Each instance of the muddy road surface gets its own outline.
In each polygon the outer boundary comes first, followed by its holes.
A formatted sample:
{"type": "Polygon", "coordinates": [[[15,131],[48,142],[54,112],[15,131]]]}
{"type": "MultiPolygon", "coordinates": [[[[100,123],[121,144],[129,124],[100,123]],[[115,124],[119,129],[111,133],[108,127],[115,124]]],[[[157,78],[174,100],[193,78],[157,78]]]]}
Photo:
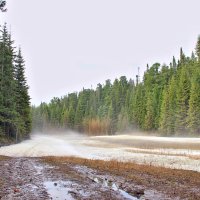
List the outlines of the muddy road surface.
{"type": "Polygon", "coordinates": [[[109,163],[102,161],[94,161],[84,160],[77,158],[52,157],[36,158],[19,158],[1,157],[0,162],[0,199],[5,200],[39,200],[50,199],[71,200],[75,199],[82,200],[103,199],[118,200],[122,199],[143,200],[152,200],[187,199],[200,199],[200,191],[198,182],[191,182],[189,177],[193,178],[191,174],[187,177],[180,177],[173,180],[172,175],[177,171],[163,171],[163,175],[162,179],[157,175],[162,173],[158,170],[146,168],[135,166],[135,169],[124,166],[123,170],[118,164],[110,163],[114,166],[112,170],[109,163]]]}
{"type": "MultiPolygon", "coordinates": [[[[111,199],[115,200],[122,199],[132,199],[136,200],[142,196],[144,197],[144,190],[141,188],[135,187],[133,193],[134,194],[130,194],[118,186],[119,183],[115,182],[108,179],[108,175],[99,175],[97,171],[86,167],[85,166],[75,165],[68,163],[64,166],[48,164],[42,159],[30,158],[1,158],[0,165],[1,170],[0,173],[0,199],[5,200],[25,200],[29,199],[31,200],[58,199],[62,200],[83,199],[111,199]]],[[[158,195],[154,195],[155,198],[158,195]]]]}
{"type": "MultiPolygon", "coordinates": [[[[141,199],[145,199],[144,190],[142,187],[134,187],[132,192],[126,192],[126,185],[122,186],[119,186],[119,180],[121,185],[121,178],[114,181],[112,177],[107,174],[98,173],[98,171],[84,166],[67,163],[63,166],[58,164],[54,165],[46,162],[42,159],[34,158],[1,158],[0,165],[1,169],[0,174],[0,199],[5,200],[25,200],[29,199],[31,200],[58,199],[62,200],[85,199],[109,199],[113,200],[126,199],[131,199],[136,200],[142,197],[141,199]]],[[[153,199],[159,199],[161,194],[152,193],[153,199]]]]}
{"type": "Polygon", "coordinates": [[[33,135],[31,139],[18,144],[2,147],[0,149],[0,199],[5,200],[11,200],[15,199],[22,200],[53,199],[58,200],[88,199],[113,200],[125,199],[156,200],[181,199],[193,200],[200,199],[200,138],[167,138],[143,136],[124,135],[93,137],[85,137],[80,135],[73,134],[64,135],[33,135]]]}

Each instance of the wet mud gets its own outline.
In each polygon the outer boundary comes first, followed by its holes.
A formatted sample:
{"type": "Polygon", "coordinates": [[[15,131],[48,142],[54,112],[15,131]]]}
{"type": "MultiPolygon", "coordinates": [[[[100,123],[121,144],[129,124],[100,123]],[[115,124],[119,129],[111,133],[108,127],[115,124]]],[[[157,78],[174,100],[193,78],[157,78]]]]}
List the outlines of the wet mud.
{"type": "MultiPolygon", "coordinates": [[[[0,199],[5,200],[51,200],[49,199],[58,200],[71,200],[75,199],[80,200],[91,200],[95,199],[106,200],[147,200],[155,200],[184,199],[176,195],[169,195],[163,190],[158,190],[152,186],[151,188],[141,184],[136,184],[136,182],[128,180],[124,175],[117,175],[104,171],[88,167],[83,165],[79,165],[68,162],[64,163],[49,163],[43,158],[4,158],[0,160],[0,199]]],[[[195,198],[190,198],[194,200],[197,196],[195,198]]]]}

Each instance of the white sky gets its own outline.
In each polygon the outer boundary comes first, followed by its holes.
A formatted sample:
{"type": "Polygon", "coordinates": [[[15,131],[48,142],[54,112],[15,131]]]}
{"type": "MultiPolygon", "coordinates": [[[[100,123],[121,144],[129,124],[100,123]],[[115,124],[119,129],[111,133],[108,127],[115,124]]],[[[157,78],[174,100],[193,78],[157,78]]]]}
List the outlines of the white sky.
{"type": "Polygon", "coordinates": [[[0,24],[7,22],[9,28],[11,27],[13,38],[16,42],[15,44],[21,46],[26,63],[26,73],[30,90],[31,100],[33,104],[38,104],[42,101],[48,101],[54,96],[61,96],[74,91],[80,91],[83,87],[90,88],[92,84],[94,89],[97,83],[103,83],[107,79],[112,79],[125,75],[129,78],[134,78],[137,73],[137,68],[140,67],[141,77],[146,67],[146,63],[153,64],[154,62],[169,63],[173,55],[178,57],[180,47],[183,47],[184,52],[189,56],[194,48],[198,34],[200,34],[200,11],[200,0],[113,0],[24,0],[7,0],[8,13],[0,13],[0,24]]]}

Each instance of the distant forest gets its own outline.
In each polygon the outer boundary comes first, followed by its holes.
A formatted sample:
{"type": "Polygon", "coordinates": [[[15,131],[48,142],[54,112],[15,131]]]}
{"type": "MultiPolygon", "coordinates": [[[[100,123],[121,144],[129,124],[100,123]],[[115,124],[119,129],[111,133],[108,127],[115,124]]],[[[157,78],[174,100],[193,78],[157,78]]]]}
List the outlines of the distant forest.
{"type": "MultiPolygon", "coordinates": [[[[0,144],[7,143],[11,141],[16,141],[16,142],[28,137],[31,130],[31,117],[30,113],[31,109],[30,102],[30,98],[28,94],[28,88],[25,76],[25,69],[24,60],[22,56],[21,50],[19,47],[18,51],[15,50],[14,43],[11,38],[11,34],[8,31],[6,25],[0,28],[0,144]]],[[[5,1],[0,1],[0,9],[4,9],[5,1]]]]}
{"type": "Polygon", "coordinates": [[[53,98],[49,104],[43,103],[37,107],[32,107],[33,123],[33,127],[39,131],[46,130],[53,128],[64,129],[71,129],[86,133],[90,135],[109,134],[135,129],[151,132],[155,132],[166,136],[186,134],[184,135],[200,134],[200,38],[199,36],[195,51],[190,57],[186,56],[181,47],[180,52],[180,56],[178,60],[173,57],[172,62],[168,65],[161,65],[158,63],[153,64],[150,68],[148,64],[142,80],[136,75],[136,81],[128,80],[125,76],[115,79],[112,84],[110,80],[106,80],[105,84],[98,84],[96,89],[84,89],[78,93],[71,93],[61,98],[53,98]]]}

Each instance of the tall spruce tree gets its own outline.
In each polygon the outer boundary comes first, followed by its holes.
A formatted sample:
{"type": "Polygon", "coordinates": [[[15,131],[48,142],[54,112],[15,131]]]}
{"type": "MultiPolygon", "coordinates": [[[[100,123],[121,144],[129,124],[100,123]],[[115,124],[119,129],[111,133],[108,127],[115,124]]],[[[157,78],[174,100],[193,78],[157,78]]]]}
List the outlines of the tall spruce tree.
{"type": "Polygon", "coordinates": [[[17,141],[24,138],[30,133],[31,127],[30,104],[29,102],[30,98],[28,94],[28,88],[24,74],[24,61],[21,55],[21,51],[20,50],[17,56],[15,53],[15,49],[13,46],[13,42],[11,38],[11,34],[8,33],[7,28],[5,23],[2,29],[0,39],[0,143],[1,141],[1,137],[5,137],[10,138],[17,141]]]}
{"type": "Polygon", "coordinates": [[[168,128],[169,124],[168,126],[170,116],[169,113],[169,96],[168,87],[166,86],[163,91],[163,98],[161,106],[160,124],[160,131],[163,133],[167,135],[168,133],[168,128]]]}
{"type": "Polygon", "coordinates": [[[176,101],[177,99],[176,120],[176,132],[179,134],[184,133],[186,132],[187,124],[187,117],[189,106],[190,87],[190,85],[189,72],[188,72],[186,67],[183,67],[180,72],[180,75],[177,90],[177,96],[176,101]]]}
{"type": "Polygon", "coordinates": [[[144,124],[144,126],[145,130],[149,131],[153,130],[155,121],[155,115],[154,108],[153,95],[149,92],[147,96],[146,111],[145,119],[144,124]]]}
{"type": "Polygon", "coordinates": [[[196,49],[194,50],[196,50],[196,54],[198,58],[199,63],[200,61],[200,36],[199,34],[196,45],[196,49]]]}
{"type": "Polygon", "coordinates": [[[200,133],[200,70],[198,69],[192,80],[191,92],[190,97],[189,104],[188,121],[188,127],[191,133],[195,133],[199,135],[200,133]]]}
{"type": "Polygon", "coordinates": [[[8,10],[4,7],[6,6],[6,1],[4,0],[0,0],[0,9],[2,12],[6,12],[8,10]]]}
{"type": "Polygon", "coordinates": [[[25,63],[21,53],[21,49],[19,49],[18,53],[15,60],[15,73],[16,91],[16,95],[15,93],[16,98],[15,103],[16,101],[16,110],[20,117],[21,121],[20,123],[19,121],[19,129],[20,129],[19,133],[24,137],[24,136],[27,137],[31,130],[31,125],[30,106],[30,97],[28,93],[28,88],[27,82],[25,76],[25,63]]]}
{"type": "Polygon", "coordinates": [[[0,75],[1,79],[0,83],[1,87],[1,96],[0,125],[2,128],[5,135],[9,137],[14,137],[16,134],[17,125],[16,122],[17,114],[15,108],[15,90],[14,69],[13,63],[14,59],[14,48],[12,47],[13,43],[13,41],[11,41],[11,37],[8,33],[6,25],[6,23],[3,27],[0,45],[0,75]]]}
{"type": "Polygon", "coordinates": [[[176,79],[174,75],[173,75],[170,81],[168,91],[169,99],[168,97],[169,102],[168,105],[169,103],[168,120],[168,124],[167,131],[168,135],[174,135],[175,131],[176,112],[176,106],[177,108],[176,103],[177,103],[176,96],[177,85],[176,84],[176,79]]]}
{"type": "Polygon", "coordinates": [[[180,64],[183,64],[185,61],[185,55],[182,48],[180,48],[180,64]]]}

